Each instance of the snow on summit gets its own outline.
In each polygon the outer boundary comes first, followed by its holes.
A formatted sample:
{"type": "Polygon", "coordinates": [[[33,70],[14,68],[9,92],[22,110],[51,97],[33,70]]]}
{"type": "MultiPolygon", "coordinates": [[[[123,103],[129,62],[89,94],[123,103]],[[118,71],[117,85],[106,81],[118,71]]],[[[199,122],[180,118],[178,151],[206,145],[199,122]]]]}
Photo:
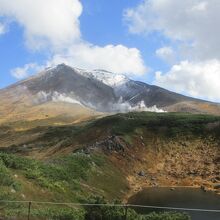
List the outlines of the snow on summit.
{"type": "Polygon", "coordinates": [[[78,73],[86,77],[90,78],[94,78],[109,86],[114,87],[120,86],[130,80],[123,74],[118,74],[114,73],[104,70],[102,70],[98,69],[90,71],[77,68],[74,68],[78,73]]]}

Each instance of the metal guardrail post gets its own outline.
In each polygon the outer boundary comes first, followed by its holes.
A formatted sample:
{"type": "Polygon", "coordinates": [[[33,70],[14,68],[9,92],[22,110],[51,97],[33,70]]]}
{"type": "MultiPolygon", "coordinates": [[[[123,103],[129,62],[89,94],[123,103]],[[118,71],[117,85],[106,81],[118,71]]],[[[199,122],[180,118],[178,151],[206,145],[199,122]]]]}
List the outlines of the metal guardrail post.
{"type": "Polygon", "coordinates": [[[31,206],[31,202],[29,202],[28,205],[28,220],[30,220],[30,216],[31,206]]]}
{"type": "Polygon", "coordinates": [[[127,216],[128,206],[127,205],[123,206],[125,207],[125,211],[124,220],[127,220],[127,216]]]}

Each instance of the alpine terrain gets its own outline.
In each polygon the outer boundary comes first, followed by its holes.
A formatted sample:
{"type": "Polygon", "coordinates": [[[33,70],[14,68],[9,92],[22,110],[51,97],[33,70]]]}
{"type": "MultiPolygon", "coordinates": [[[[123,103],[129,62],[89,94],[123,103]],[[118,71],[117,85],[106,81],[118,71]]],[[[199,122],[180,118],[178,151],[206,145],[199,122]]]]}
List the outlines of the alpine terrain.
{"type": "Polygon", "coordinates": [[[116,74],[102,70],[97,70],[89,71],[71,67],[64,64],[61,64],[52,68],[48,68],[41,72],[25,80],[19,82],[4,89],[0,90],[0,98],[1,102],[0,111],[0,122],[12,121],[41,119],[47,121],[51,118],[53,122],[74,121],[76,122],[100,115],[119,112],[140,111],[171,112],[184,112],[212,114],[220,115],[220,105],[218,104],[192,98],[181,95],[156,86],[149,85],[145,83],[132,80],[123,75],[116,74]]]}
{"type": "MultiPolygon", "coordinates": [[[[27,203],[15,203],[6,201],[29,201],[77,203],[127,203],[130,197],[146,187],[168,187],[173,190],[177,187],[184,187],[201,188],[202,192],[209,191],[220,194],[220,108],[219,104],[196,99],[177,94],[159,87],[132,80],[123,75],[119,75],[102,70],[87,71],[62,64],[52,68],[48,68],[37,74],[4,89],[0,90],[0,197],[0,217],[20,219],[24,219],[27,214],[27,203]]],[[[124,219],[125,211],[123,207],[83,207],[79,206],[35,203],[31,204],[31,214],[34,219],[75,219],[79,220],[88,219],[124,219]]],[[[139,215],[132,209],[127,209],[127,215],[130,220],[138,219],[143,220],[159,219],[190,220],[188,214],[170,213],[139,215]]]]}

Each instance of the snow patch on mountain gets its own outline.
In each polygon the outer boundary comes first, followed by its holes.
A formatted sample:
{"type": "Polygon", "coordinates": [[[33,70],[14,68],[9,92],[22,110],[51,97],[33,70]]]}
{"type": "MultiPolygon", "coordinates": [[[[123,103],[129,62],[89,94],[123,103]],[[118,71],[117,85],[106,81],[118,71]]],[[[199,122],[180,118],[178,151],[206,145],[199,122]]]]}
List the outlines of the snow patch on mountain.
{"type": "Polygon", "coordinates": [[[105,84],[111,87],[117,87],[129,81],[129,77],[128,79],[125,75],[119,74],[114,73],[103,70],[95,70],[89,71],[77,68],[74,68],[75,71],[80,74],[88,78],[93,78],[100,81],[105,84]]]}
{"type": "Polygon", "coordinates": [[[111,87],[117,87],[129,81],[130,81],[130,79],[124,75],[122,74],[113,73],[105,70],[95,69],[97,70],[88,70],[77,68],[71,67],[64,64],[59,64],[59,65],[51,67],[48,67],[46,68],[35,76],[33,77],[47,76],[47,78],[49,78],[55,73],[63,70],[64,67],[70,68],[74,71],[83,76],[87,78],[94,79],[95,79],[111,87]]]}

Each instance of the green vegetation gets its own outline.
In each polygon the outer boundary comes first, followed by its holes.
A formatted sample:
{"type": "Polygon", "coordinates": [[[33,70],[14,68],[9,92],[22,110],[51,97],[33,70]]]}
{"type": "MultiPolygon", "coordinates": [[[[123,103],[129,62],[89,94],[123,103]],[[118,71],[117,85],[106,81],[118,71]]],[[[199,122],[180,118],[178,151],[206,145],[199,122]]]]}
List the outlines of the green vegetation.
{"type": "MultiPolygon", "coordinates": [[[[106,204],[105,200],[98,197],[94,199],[89,197],[95,192],[88,193],[84,193],[81,183],[85,182],[97,187],[100,191],[102,187],[107,193],[112,194],[115,198],[118,191],[119,187],[123,187],[123,181],[118,177],[111,182],[111,173],[109,179],[105,175],[105,178],[99,178],[96,172],[100,172],[100,168],[102,168],[102,172],[110,172],[114,171],[112,175],[119,176],[120,174],[112,168],[110,163],[105,158],[95,154],[93,156],[77,153],[53,159],[45,162],[5,153],[0,153],[0,171],[1,179],[0,200],[20,200],[19,195],[26,191],[24,188],[23,182],[16,175],[23,176],[24,180],[33,184],[33,190],[38,189],[46,189],[55,196],[52,199],[58,198],[67,199],[72,202],[85,202],[93,203],[95,205],[93,206],[85,208],[80,208],[64,206],[58,206],[52,205],[50,206],[33,204],[31,210],[31,216],[37,219],[44,218],[62,220],[74,219],[79,220],[94,220],[92,219],[120,220],[124,219],[125,211],[124,207],[113,207],[107,206],[101,207],[99,206],[94,206],[99,203],[106,204]],[[58,192],[61,196],[56,196],[58,192]]],[[[22,217],[27,215],[28,205],[27,203],[11,203],[3,202],[1,205],[0,214],[6,216],[12,217],[16,216],[22,219],[22,217]]],[[[177,214],[155,214],[143,216],[137,214],[134,210],[129,208],[127,211],[127,219],[129,220],[135,219],[146,220],[156,219],[160,220],[162,216],[169,216],[169,220],[186,220],[185,215],[177,214]]]]}
{"type": "MultiPolygon", "coordinates": [[[[152,213],[144,215],[136,213],[133,209],[128,208],[127,211],[124,207],[110,206],[98,206],[94,205],[86,208],[64,207],[53,206],[49,207],[45,207],[43,208],[39,206],[31,209],[31,213],[30,214],[31,218],[38,219],[64,220],[120,220],[124,220],[126,215],[126,220],[190,220],[189,215],[182,213],[171,212],[157,213],[152,213]]],[[[27,216],[27,207],[21,206],[20,207],[8,209],[5,214],[9,217],[18,217],[15,219],[22,219],[27,216]]]]}
{"type": "MultiPolygon", "coordinates": [[[[109,116],[99,119],[90,121],[75,125],[57,126],[43,126],[34,128],[29,130],[15,131],[11,128],[10,132],[5,131],[3,137],[9,134],[11,135],[12,139],[18,139],[22,136],[26,141],[28,148],[24,148],[20,141],[17,145],[15,142],[7,148],[1,148],[6,152],[23,154],[27,154],[34,149],[46,149],[55,146],[60,149],[72,146],[76,147],[76,150],[80,148],[93,144],[97,141],[105,138],[110,135],[122,136],[129,144],[132,144],[132,139],[135,135],[150,134],[160,137],[175,139],[185,136],[196,137],[204,137],[211,136],[218,140],[220,136],[220,117],[209,115],[197,115],[188,113],[162,113],[140,112],[132,112],[125,114],[118,114],[109,116]],[[36,139],[28,141],[31,135],[36,135],[36,139]]],[[[1,144],[1,133],[0,135],[0,145],[5,146],[4,140],[1,144]]],[[[7,126],[2,128],[7,130],[7,126]]]]}
{"type": "MultiPolygon", "coordinates": [[[[118,114],[76,125],[45,127],[37,127],[33,129],[24,131],[15,131],[12,129],[8,132],[9,127],[5,127],[0,137],[3,139],[10,134],[13,140],[25,136],[24,142],[15,142],[8,148],[2,148],[2,150],[10,152],[15,152],[29,156],[29,158],[15,154],[4,153],[0,153],[0,200],[29,200],[73,202],[87,203],[92,195],[103,196],[109,201],[122,198],[129,190],[126,176],[119,168],[126,165],[120,161],[123,156],[126,159],[126,151],[122,151],[117,154],[117,150],[104,151],[96,142],[105,141],[107,147],[114,141],[111,137],[119,136],[119,142],[121,141],[124,148],[132,151],[133,142],[138,144],[137,139],[141,142],[150,143],[152,137],[182,140],[178,137],[205,137],[210,136],[214,138],[218,141],[220,136],[220,117],[207,115],[200,115],[173,113],[160,114],[145,112],[136,113],[118,114]],[[89,146],[95,146],[96,150],[87,152],[81,150],[89,146]],[[30,159],[40,154],[44,159],[40,160],[30,159]],[[52,149],[51,157],[45,156],[48,149],[52,149]],[[29,136],[36,136],[36,139],[28,139],[29,136]],[[69,154],[64,152],[63,149],[68,149],[69,154]],[[120,158],[113,158],[118,156],[120,153],[120,158]]],[[[119,220],[124,218],[125,211],[123,207],[104,207],[92,206],[85,209],[77,207],[45,207],[33,205],[32,210],[32,215],[39,219],[42,216],[53,219],[95,219],[114,219],[119,220]]],[[[158,220],[188,220],[189,216],[179,213],[153,213],[144,216],[138,215],[133,209],[128,209],[127,219],[158,220]]],[[[27,214],[27,204],[7,204],[4,214],[0,208],[0,213],[8,216],[23,215],[27,214]]],[[[0,204],[1,209],[6,204],[0,204]]],[[[96,200],[90,202],[97,204],[96,200]]],[[[157,144],[152,144],[153,148],[157,144]]]]}
{"type": "Polygon", "coordinates": [[[119,135],[123,135],[134,132],[137,128],[140,129],[148,129],[152,132],[156,133],[160,132],[163,127],[164,135],[168,137],[174,137],[180,135],[202,135],[208,132],[216,135],[220,134],[220,124],[218,124],[212,128],[208,130],[207,124],[213,123],[220,122],[220,117],[216,116],[208,115],[198,115],[183,113],[159,113],[139,112],[141,113],[133,112],[125,114],[119,114],[103,118],[95,122],[95,126],[109,127],[112,133],[119,135]]]}
{"type": "Polygon", "coordinates": [[[162,135],[168,138],[174,138],[180,136],[186,135],[193,136],[201,136],[209,134],[219,138],[220,134],[220,116],[204,115],[198,115],[187,113],[163,113],[141,112],[131,112],[124,114],[118,114],[109,116],[96,120],[80,124],[82,125],[71,126],[49,127],[43,137],[37,141],[47,140],[48,144],[50,145],[56,141],[62,140],[61,144],[66,146],[73,142],[76,144],[87,144],[94,141],[107,135],[114,135],[125,136],[128,140],[130,134],[134,134],[137,130],[141,131],[143,130],[148,131],[152,133],[162,135]]]}
{"type": "Polygon", "coordinates": [[[116,206],[120,204],[120,202],[116,201],[114,202],[115,206],[108,206],[106,202],[103,198],[97,197],[95,197],[91,199],[90,198],[89,203],[91,203],[95,205],[93,206],[86,207],[85,218],[85,220],[103,220],[101,219],[110,220],[124,220],[126,215],[126,220],[190,220],[190,218],[187,214],[181,213],[172,212],[156,213],[154,212],[149,214],[143,215],[139,214],[133,210],[133,209],[120,206],[116,206]],[[96,204],[106,204],[106,206],[96,206],[96,204]]]}
{"type": "MultiPolygon", "coordinates": [[[[88,155],[81,153],[74,153],[64,156],[56,157],[46,161],[40,161],[19,156],[12,154],[0,153],[0,186],[0,200],[26,200],[28,197],[30,200],[72,202],[86,202],[89,197],[95,193],[97,195],[103,195],[110,198],[113,197],[117,198],[121,195],[122,191],[127,189],[127,183],[125,179],[121,174],[107,158],[103,155],[96,154],[88,155]]],[[[51,217],[60,215],[65,216],[76,216],[75,211],[64,207],[64,209],[54,208],[43,209],[38,207],[35,207],[32,214],[38,216],[45,216],[50,215],[51,217]]],[[[27,207],[24,205],[13,203],[8,206],[8,204],[0,204],[7,207],[4,212],[9,216],[18,215],[22,215],[27,212],[27,207]]],[[[74,219],[68,217],[56,218],[53,219],[74,219]]]]}
{"type": "Polygon", "coordinates": [[[151,213],[147,215],[146,215],[141,219],[146,220],[189,220],[191,219],[189,215],[187,214],[182,213],[170,212],[158,213],[152,212],[154,213],[151,213]]]}
{"type": "Polygon", "coordinates": [[[0,185],[3,186],[10,186],[14,184],[13,178],[12,177],[10,173],[5,165],[1,159],[0,161],[0,185]]]}
{"type": "MultiPolygon", "coordinates": [[[[41,162],[36,160],[19,157],[18,156],[1,153],[0,156],[0,160],[3,167],[21,171],[27,179],[32,180],[37,184],[38,184],[42,187],[53,189],[61,189],[67,182],[74,185],[76,180],[82,179],[86,179],[90,166],[91,166],[92,158],[88,157],[84,155],[77,154],[57,159],[57,160],[45,162],[41,162]]],[[[9,182],[9,173],[6,169],[4,173],[5,177],[5,181],[9,182]]]]}
{"type": "MultiPolygon", "coordinates": [[[[84,209],[80,208],[61,207],[59,206],[42,207],[38,206],[31,209],[30,217],[36,219],[40,219],[61,220],[84,220],[85,218],[85,213],[84,209]]],[[[22,219],[26,218],[28,210],[27,207],[23,206],[22,207],[16,208],[14,207],[10,209],[7,209],[6,214],[6,216],[11,217],[16,217],[16,219],[22,219]]]]}
{"type": "Polygon", "coordinates": [[[71,154],[67,156],[63,156],[46,161],[45,162],[18,156],[12,154],[0,153],[0,165],[1,185],[11,186],[16,183],[13,179],[10,171],[18,172],[22,175],[28,180],[41,187],[62,192],[63,191],[64,193],[67,189],[72,190],[80,189],[79,188],[80,181],[89,181],[92,175],[99,171],[99,169],[105,168],[106,164],[109,165],[108,169],[114,169],[114,167],[110,167],[110,163],[105,163],[103,156],[94,154],[95,155],[89,155],[78,153],[71,154]]]}

